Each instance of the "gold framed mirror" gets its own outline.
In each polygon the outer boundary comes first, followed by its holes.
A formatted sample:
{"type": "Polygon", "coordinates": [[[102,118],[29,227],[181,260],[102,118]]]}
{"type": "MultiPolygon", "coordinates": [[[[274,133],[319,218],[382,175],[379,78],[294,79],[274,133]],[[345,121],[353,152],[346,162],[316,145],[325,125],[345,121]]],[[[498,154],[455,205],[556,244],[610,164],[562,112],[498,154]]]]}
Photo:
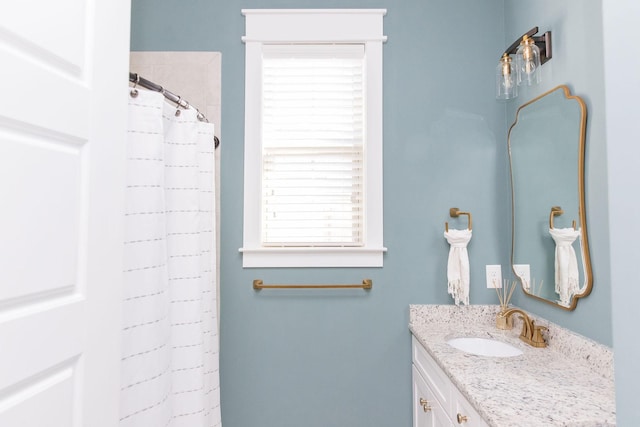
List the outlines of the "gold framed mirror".
{"type": "Polygon", "coordinates": [[[511,262],[514,275],[520,282],[525,294],[567,310],[575,310],[579,298],[587,296],[591,291],[593,283],[587,232],[585,201],[585,161],[587,109],[583,99],[571,94],[567,86],[561,85],[520,106],[508,134],[508,144],[512,197],[512,241],[511,262]]]}

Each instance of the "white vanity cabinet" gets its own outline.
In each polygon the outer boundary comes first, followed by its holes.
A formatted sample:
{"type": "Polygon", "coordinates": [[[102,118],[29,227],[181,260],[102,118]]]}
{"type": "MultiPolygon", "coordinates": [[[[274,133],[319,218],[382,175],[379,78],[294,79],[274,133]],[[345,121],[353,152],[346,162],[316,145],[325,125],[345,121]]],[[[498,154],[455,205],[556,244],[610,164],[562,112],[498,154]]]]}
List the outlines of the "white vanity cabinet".
{"type": "Polygon", "coordinates": [[[414,401],[413,408],[413,427],[426,427],[449,426],[451,425],[448,415],[440,403],[422,375],[415,366],[412,367],[413,389],[413,397],[414,401]]]}
{"type": "Polygon", "coordinates": [[[413,427],[440,427],[445,426],[452,427],[456,426],[473,427],[488,427],[488,425],[473,408],[415,337],[412,337],[412,351],[413,405],[413,427]]]}

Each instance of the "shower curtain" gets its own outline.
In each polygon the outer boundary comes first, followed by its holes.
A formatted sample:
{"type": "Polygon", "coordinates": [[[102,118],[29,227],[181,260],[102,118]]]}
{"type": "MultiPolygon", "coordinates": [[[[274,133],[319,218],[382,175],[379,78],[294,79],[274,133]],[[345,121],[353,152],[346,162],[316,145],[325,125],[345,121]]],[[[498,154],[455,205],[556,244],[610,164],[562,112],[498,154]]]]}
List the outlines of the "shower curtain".
{"type": "Polygon", "coordinates": [[[221,426],[219,395],[218,346],[215,270],[214,137],[212,124],[198,122],[195,110],[178,109],[164,100],[163,95],[157,92],[130,89],[125,215],[122,378],[120,427],[208,427],[221,426]]]}

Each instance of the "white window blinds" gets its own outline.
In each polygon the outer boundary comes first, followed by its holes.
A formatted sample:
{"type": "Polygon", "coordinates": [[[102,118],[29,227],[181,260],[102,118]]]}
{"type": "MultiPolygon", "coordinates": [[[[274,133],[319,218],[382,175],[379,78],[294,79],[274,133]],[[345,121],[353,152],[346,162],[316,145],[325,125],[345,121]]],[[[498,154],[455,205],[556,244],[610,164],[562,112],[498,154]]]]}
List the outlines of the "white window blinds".
{"type": "Polygon", "coordinates": [[[364,173],[365,104],[364,95],[364,44],[334,45],[301,45],[264,45],[262,60],[262,206],[261,237],[263,246],[359,246],[363,245],[364,173]]]}

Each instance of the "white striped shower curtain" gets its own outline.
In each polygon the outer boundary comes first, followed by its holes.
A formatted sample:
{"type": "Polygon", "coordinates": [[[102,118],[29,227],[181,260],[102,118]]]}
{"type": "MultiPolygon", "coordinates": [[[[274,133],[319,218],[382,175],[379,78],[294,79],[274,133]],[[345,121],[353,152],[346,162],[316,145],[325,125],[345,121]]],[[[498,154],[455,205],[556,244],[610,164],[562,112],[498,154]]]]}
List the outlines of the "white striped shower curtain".
{"type": "Polygon", "coordinates": [[[212,124],[199,122],[195,111],[180,109],[179,116],[175,106],[169,104],[160,93],[136,89],[137,96],[129,95],[129,114],[125,233],[124,304],[121,402],[120,427],[221,427],[218,361],[218,340],[215,261],[214,133],[212,124]]]}

